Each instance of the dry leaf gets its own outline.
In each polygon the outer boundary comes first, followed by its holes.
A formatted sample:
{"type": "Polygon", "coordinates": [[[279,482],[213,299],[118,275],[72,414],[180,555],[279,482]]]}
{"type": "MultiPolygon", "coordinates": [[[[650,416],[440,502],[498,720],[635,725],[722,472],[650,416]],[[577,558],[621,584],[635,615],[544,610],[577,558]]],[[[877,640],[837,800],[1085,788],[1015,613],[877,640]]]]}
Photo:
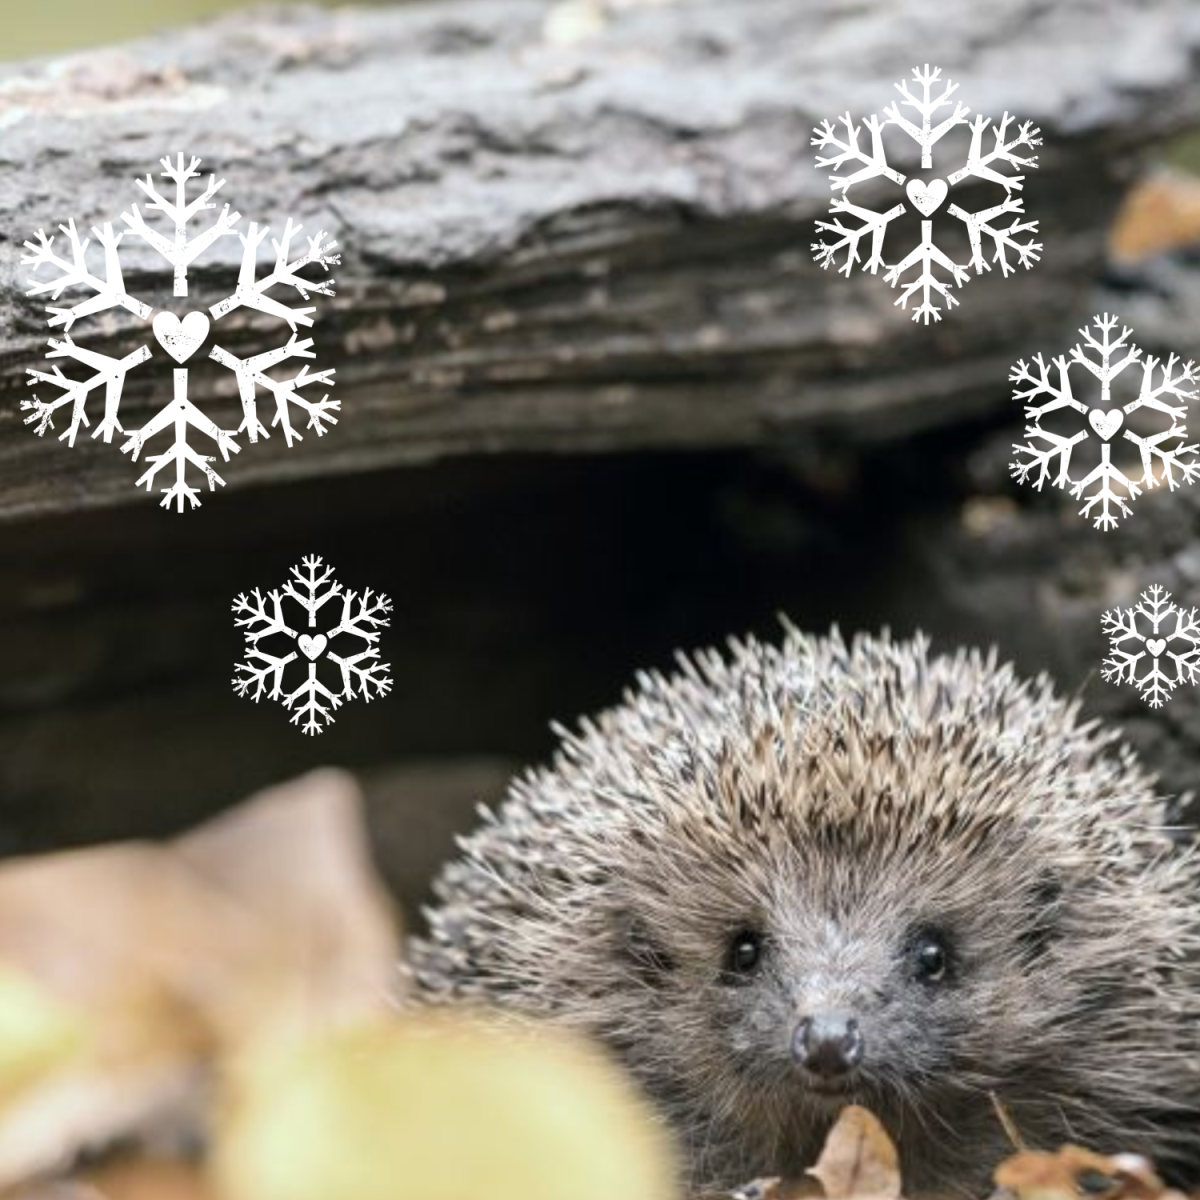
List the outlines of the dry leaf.
{"type": "Polygon", "coordinates": [[[199,1170],[192,1165],[168,1160],[142,1159],[118,1162],[87,1174],[82,1180],[91,1190],[92,1200],[217,1200],[199,1170]]]}
{"type": "Polygon", "coordinates": [[[1078,1200],[1079,1195],[1086,1195],[1093,1200],[1186,1200],[1181,1194],[1165,1187],[1148,1160],[1141,1156],[1130,1154],[1104,1156],[1074,1145],[1066,1145],[1056,1152],[1024,1151],[1005,1160],[997,1166],[994,1176],[997,1185],[1017,1194],[1023,1200],[1078,1200]]]}
{"type": "Polygon", "coordinates": [[[220,988],[205,996],[205,1010],[228,1048],[390,1010],[397,996],[400,944],[393,909],[371,861],[358,785],[347,773],[324,769],[263,792],[178,840],[171,848],[173,858],[191,869],[236,921],[240,952],[233,981],[226,975],[220,988]]]}
{"type": "Polygon", "coordinates": [[[876,1117],[864,1107],[852,1105],[843,1110],[828,1137],[818,1163],[807,1172],[820,1181],[828,1200],[898,1200],[901,1195],[901,1178],[896,1148],[876,1117]]]}
{"type": "Polygon", "coordinates": [[[1165,169],[1157,172],[1133,188],[1127,196],[1111,231],[1109,241],[1110,252],[1117,261],[1132,262],[1174,249],[1200,243],[1200,178],[1182,171],[1165,169]]]}
{"type": "Polygon", "coordinates": [[[4,1051],[26,1065],[0,1088],[0,1189],[67,1164],[83,1150],[133,1136],[173,1142],[195,1136],[205,1113],[207,1075],[220,1057],[265,1039],[388,1008],[399,939],[366,853],[357,790],[346,775],[320,771],[253,799],[172,846],[117,845],[12,862],[0,866],[0,1036],[5,1032],[5,971],[46,997],[45,1020],[77,1025],[70,1049],[50,1056],[53,1031],[19,1016],[17,994],[9,990],[9,1021],[21,1021],[21,1043],[11,1042],[4,1051]]]}

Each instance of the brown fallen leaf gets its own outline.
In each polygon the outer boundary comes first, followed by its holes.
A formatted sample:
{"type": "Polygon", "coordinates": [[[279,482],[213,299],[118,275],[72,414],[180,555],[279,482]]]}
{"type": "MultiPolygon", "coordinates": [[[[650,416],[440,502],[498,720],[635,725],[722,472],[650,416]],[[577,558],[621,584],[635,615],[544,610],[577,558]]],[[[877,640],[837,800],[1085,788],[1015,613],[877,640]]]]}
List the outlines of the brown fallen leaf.
{"type": "Polygon", "coordinates": [[[877,1118],[863,1106],[851,1105],[842,1111],[828,1137],[818,1162],[808,1173],[820,1181],[828,1200],[898,1200],[901,1195],[901,1176],[896,1148],[877,1118]]]}
{"type": "Polygon", "coordinates": [[[93,1191],[94,1200],[217,1200],[199,1169],[191,1164],[169,1160],[147,1159],[136,1159],[119,1161],[84,1175],[80,1180],[93,1191]]]}
{"type": "Polygon", "coordinates": [[[1155,1172],[1151,1163],[1141,1155],[1127,1154],[1104,1156],[1075,1145],[1067,1145],[1055,1152],[1024,1151],[1006,1159],[998,1165],[994,1174],[997,1186],[1015,1193],[1022,1200],[1078,1200],[1079,1196],[1086,1195],[1092,1200],[1185,1200],[1182,1194],[1166,1187],[1155,1172]]]}
{"type": "Polygon", "coordinates": [[[1111,231],[1109,239],[1110,254],[1119,262],[1130,263],[1173,249],[1200,243],[1200,177],[1177,169],[1161,169],[1138,184],[1127,194],[1111,231]]]}
{"type": "Polygon", "coordinates": [[[389,1011],[398,995],[400,944],[395,913],[370,856],[360,790],[352,775],[323,769],[262,792],[177,840],[169,848],[172,858],[190,870],[222,908],[235,916],[240,951],[234,974],[224,973],[219,986],[195,997],[227,1050],[330,1025],[389,1011]]]}
{"type": "Polygon", "coordinates": [[[367,854],[357,787],[344,773],[318,772],[259,795],[172,845],[123,844],[0,864],[0,1034],[7,1035],[1,1060],[15,1065],[0,1089],[0,1190],[67,1165],[82,1152],[128,1138],[168,1146],[193,1139],[204,1125],[209,1074],[245,1048],[391,1008],[399,935],[367,854]],[[6,989],[5,980],[19,981],[45,1011],[34,1021],[15,981],[6,989]]]}

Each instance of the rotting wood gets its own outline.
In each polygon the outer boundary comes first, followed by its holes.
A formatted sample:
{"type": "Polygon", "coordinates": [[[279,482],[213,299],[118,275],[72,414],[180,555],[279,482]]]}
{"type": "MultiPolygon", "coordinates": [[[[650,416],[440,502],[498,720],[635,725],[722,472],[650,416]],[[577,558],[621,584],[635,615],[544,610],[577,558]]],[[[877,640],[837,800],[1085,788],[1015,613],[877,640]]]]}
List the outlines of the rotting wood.
{"type": "MultiPolygon", "coordinates": [[[[1169,0],[1138,5],[1082,0],[1036,7],[975,1],[953,5],[721,0],[599,9],[598,27],[571,41],[541,2],[449,2],[373,12],[269,10],[58,63],[9,68],[0,78],[0,223],[0,518],[134,501],[138,464],[85,435],[73,450],[22,425],[27,368],[40,365],[47,335],[41,300],[27,298],[21,243],[37,229],[117,219],[163,154],[187,151],[227,178],[226,193],[247,216],[281,225],[288,214],[343,243],[335,300],[318,300],[317,367],[335,367],[343,418],[331,433],[286,450],[277,436],[220,465],[229,487],[369,469],[468,453],[752,444],[826,426],[873,439],[994,409],[1007,403],[1006,367],[1038,334],[1070,327],[1083,289],[1102,262],[1104,231],[1132,164],[1157,136],[1200,116],[1200,22],[1169,0]],[[818,118],[880,110],[914,65],[929,61],[967,82],[974,110],[1033,119],[1046,139],[1025,196],[1047,251],[1032,271],[973,279],[959,308],[934,328],[915,326],[880,278],[821,271],[811,260],[812,223],[828,206],[827,178],[813,166],[810,132],[818,118]]],[[[121,418],[135,429],[159,407],[172,364],[160,353],[128,380],[121,418]]],[[[192,286],[197,307],[228,294],[241,247],[227,237],[192,286]]],[[[275,345],[278,332],[243,308],[222,322],[222,341],[241,355],[275,345]]],[[[126,353],[145,337],[135,318],[118,309],[88,344],[107,353],[126,353]]],[[[209,410],[221,425],[240,423],[229,377],[213,372],[209,410]]],[[[157,264],[130,238],[126,282],[157,264]]]]}

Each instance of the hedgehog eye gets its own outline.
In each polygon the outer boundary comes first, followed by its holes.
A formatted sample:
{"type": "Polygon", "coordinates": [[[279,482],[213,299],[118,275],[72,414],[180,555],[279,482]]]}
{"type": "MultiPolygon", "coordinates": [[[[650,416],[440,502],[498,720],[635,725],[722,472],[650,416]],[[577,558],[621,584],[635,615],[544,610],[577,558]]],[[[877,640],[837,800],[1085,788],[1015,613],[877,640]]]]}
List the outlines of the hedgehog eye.
{"type": "Polygon", "coordinates": [[[950,969],[950,953],[945,938],[937,930],[921,930],[912,940],[910,956],[915,976],[918,981],[928,984],[937,984],[946,980],[950,969]]]}
{"type": "Polygon", "coordinates": [[[763,953],[763,940],[761,935],[754,930],[742,929],[735,933],[731,938],[728,946],[725,965],[728,975],[741,979],[752,975],[760,965],[763,953]]]}

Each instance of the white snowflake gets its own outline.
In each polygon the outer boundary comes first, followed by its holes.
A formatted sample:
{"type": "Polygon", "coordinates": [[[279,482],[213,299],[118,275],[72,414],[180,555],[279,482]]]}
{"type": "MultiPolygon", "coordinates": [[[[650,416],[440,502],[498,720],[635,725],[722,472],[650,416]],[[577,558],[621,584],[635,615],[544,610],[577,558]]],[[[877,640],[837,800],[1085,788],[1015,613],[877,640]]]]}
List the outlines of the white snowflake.
{"type": "Polygon", "coordinates": [[[290,722],[298,725],[303,718],[305,734],[322,732],[321,720],[333,724],[332,711],[358,694],[367,702],[391,691],[390,664],[379,662],[379,630],[390,624],[391,601],[386,595],[367,589],[359,595],[332,581],[333,567],[322,567],[322,557],[313,555],[290,569],[294,578],[265,596],[257,589],[232,601],[236,626],[244,629],[246,661],[234,668],[243,674],[232,679],[236,694],[257,701],[262,696],[281,701],[288,710],[298,706],[290,722]],[[301,632],[287,624],[282,610],[285,596],[307,611],[307,629],[316,629],[318,611],[329,601],[340,597],[341,614],[337,623],[319,633],[301,632]],[[293,691],[284,690],[284,676],[287,665],[304,657],[308,664],[307,678],[293,691]],[[318,678],[318,665],[327,659],[340,671],[341,691],[331,689],[318,678]],[[360,639],[362,644],[350,643],[358,652],[334,651],[333,640],[343,635],[360,639]],[[285,653],[271,653],[261,645],[266,638],[276,638],[271,648],[285,653]],[[295,642],[295,649],[288,649],[285,638],[295,642]]]}
{"type": "Polygon", "coordinates": [[[1153,708],[1161,707],[1180,683],[1196,684],[1200,665],[1200,609],[1181,610],[1160,585],[1153,585],[1141,593],[1141,601],[1132,609],[1115,608],[1103,615],[1102,628],[1109,637],[1111,657],[1104,660],[1103,679],[1115,684],[1130,683],[1137,687],[1144,700],[1153,708]],[[1145,672],[1138,676],[1139,663],[1148,657],[1145,672]],[[1164,663],[1167,659],[1174,663],[1174,675],[1164,663]]]}
{"type": "Polygon", "coordinates": [[[199,506],[199,490],[186,483],[188,463],[205,475],[210,491],[224,482],[211,465],[216,456],[200,454],[188,444],[189,427],[212,439],[224,462],[241,449],[235,437],[244,432],[252,443],[269,435],[257,412],[257,391],[272,393],[275,404],[271,424],[280,426],[289,447],[302,437],[292,423],[291,405],[307,414],[307,427],[320,436],[333,423],[341,402],[304,398],[299,389],[316,384],[333,385],[333,369],[310,373],[306,363],[291,379],[277,379],[266,372],[289,358],[314,358],[312,338],[297,338],[297,326],[312,326],[315,307],[292,307],[266,293],[278,284],[291,287],[306,301],[311,293],[333,296],[332,280],[311,281],[299,273],[313,263],[323,272],[341,261],[323,230],[307,238],[308,250],[292,258],[291,241],[302,229],[288,218],[281,238],[272,240],[276,255],[273,271],[259,279],[257,272],[257,249],[269,230],[252,222],[245,233],[236,228],[241,217],[226,204],[213,222],[189,238],[189,225],[202,212],[216,207],[212,199],[226,182],[211,175],[199,195],[187,200],[188,181],[199,176],[200,159],[193,156],[186,167],[181,153],[176,162],[162,158],[163,176],[175,184],[174,202],[159,193],[151,174],[135,182],[149,200],[148,208],[164,214],[169,232],[149,226],[136,203],[122,217],[127,229],[115,234],[111,222],[91,231],[104,252],[104,278],[91,271],[86,256],[91,239],[81,238],[73,219],[59,228],[70,243],[69,258],[55,248],[56,238],[39,229],[22,264],[53,267],[58,277],[44,282],[31,275],[28,295],[49,294],[54,301],[70,288],[92,293],[70,307],[47,306],[50,328],[62,326],[62,339],[50,338],[47,359],[71,358],[94,374],[73,378],[56,365],[50,373],[29,368],[30,385],[40,382],[60,389],[54,400],[31,399],[21,403],[39,437],[54,426],[54,413],[69,405],[69,422],[59,437],[73,447],[80,429],[91,424],[85,408],[90,391],[104,389],[105,413],[90,435],[110,444],[114,432],[126,435],[121,450],[137,461],[149,439],[166,430],[174,439],[165,452],[146,456],[148,468],[136,482],[150,491],[157,473],[174,462],[175,481],[163,490],[162,507],[199,506]],[[206,341],[213,323],[243,305],[286,322],[293,333],[285,346],[241,360],[217,344],[209,356],[235,373],[244,416],[238,430],[221,429],[188,398],[188,369],[174,369],[173,397],[140,429],[127,429],[120,421],[119,408],[126,373],[153,356],[149,342],[119,360],[85,348],[71,338],[71,329],[79,319],[121,306],[141,320],[167,354],[181,365],[206,341]],[[188,267],[221,236],[238,235],[244,248],[238,282],[233,294],[207,309],[178,314],[164,309],[158,312],[126,291],[117,247],[127,234],[141,238],[173,267],[173,296],[188,296],[188,267]]]}
{"type": "Polygon", "coordinates": [[[941,68],[925,69],[913,68],[913,78],[923,91],[919,98],[909,90],[909,80],[894,85],[905,99],[884,109],[884,120],[874,114],[856,126],[849,112],[839,119],[844,131],[827,120],[815,127],[812,144],[828,154],[816,156],[816,166],[839,172],[847,163],[862,164],[852,175],[831,174],[831,221],[816,221],[818,231],[832,236],[813,243],[814,258],[824,269],[835,263],[838,252],[846,250],[840,272],[848,276],[862,256],[860,241],[870,233],[870,255],[861,268],[873,274],[885,267],[884,282],[903,289],[896,304],[907,310],[910,298],[919,291],[922,300],[913,312],[913,320],[941,320],[942,311],[935,301],[940,295],[947,311],[959,302],[949,289],[969,282],[971,266],[977,275],[992,269],[984,250],[984,236],[991,240],[992,258],[1006,277],[1019,265],[1029,268],[1040,256],[1041,244],[1016,236],[1037,231],[1037,222],[1017,220],[1023,209],[1023,175],[1006,173],[1003,167],[1036,169],[1038,159],[1015,153],[1020,146],[1040,146],[1039,130],[1026,121],[1010,132],[1015,119],[1006,112],[998,125],[992,125],[993,145],[985,151],[982,141],[992,119],[978,115],[968,122],[969,108],[956,101],[953,112],[934,125],[934,117],[959,87],[948,79],[939,95],[932,88],[941,79],[941,68]],[[958,124],[970,126],[971,141],[965,165],[942,178],[912,179],[888,164],[882,131],[893,124],[921,147],[921,170],[932,170],[934,145],[958,124]],[[888,224],[907,210],[902,198],[884,213],[854,204],[848,197],[852,186],[879,177],[899,187],[921,217],[921,243],[900,261],[888,266],[882,255],[888,224]],[[933,244],[933,219],[953,187],[972,177],[1004,188],[1003,201],[972,214],[953,202],[944,211],[962,223],[971,244],[969,263],[958,264],[933,244]],[[861,127],[870,132],[870,150],[859,145],[861,127]],[[900,113],[901,106],[913,109],[920,123],[900,113]],[[861,225],[846,224],[838,214],[859,219],[861,225]],[[1014,217],[1006,227],[997,222],[1009,213],[1014,217]],[[912,268],[919,268],[915,275],[903,278],[912,268]]]}
{"type": "Polygon", "coordinates": [[[1198,395],[1184,386],[1198,380],[1196,363],[1181,364],[1177,355],[1171,354],[1165,363],[1127,342],[1132,330],[1124,326],[1119,337],[1111,337],[1119,318],[1106,314],[1092,317],[1098,335],[1094,336],[1085,325],[1079,332],[1096,357],[1090,357],[1079,343],[1066,355],[1047,363],[1040,353],[1034,357],[1034,371],[1023,359],[1012,368],[1009,381],[1026,387],[1014,389],[1013,398],[1025,402],[1025,417],[1034,421],[1025,428],[1026,443],[1012,445],[1019,459],[1009,464],[1011,473],[1021,484],[1030,480],[1038,491],[1046,481],[1086,501],[1078,513],[1087,517],[1098,503],[1095,528],[1111,529],[1119,522],[1114,507],[1124,516],[1131,516],[1130,502],[1145,490],[1166,482],[1171,490],[1200,476],[1196,444],[1185,444],[1187,402],[1198,395]],[[1113,441],[1130,414],[1150,409],[1168,418],[1167,428],[1142,434],[1126,427],[1121,437],[1136,445],[1143,473],[1134,480],[1111,461],[1113,441]],[[1074,397],[1069,374],[1071,362],[1087,369],[1101,383],[1100,406],[1092,406],[1074,397]],[[1138,396],[1124,405],[1112,405],[1112,380],[1136,362],[1143,373],[1138,396]],[[1094,436],[1099,441],[1100,463],[1078,480],[1069,474],[1073,449],[1094,436]],[[1071,408],[1085,418],[1079,430],[1067,435],[1044,428],[1042,420],[1048,413],[1071,408]],[[1124,495],[1114,489],[1114,483],[1124,490],[1124,495]],[[1185,403],[1168,403],[1171,398],[1185,403]]]}

